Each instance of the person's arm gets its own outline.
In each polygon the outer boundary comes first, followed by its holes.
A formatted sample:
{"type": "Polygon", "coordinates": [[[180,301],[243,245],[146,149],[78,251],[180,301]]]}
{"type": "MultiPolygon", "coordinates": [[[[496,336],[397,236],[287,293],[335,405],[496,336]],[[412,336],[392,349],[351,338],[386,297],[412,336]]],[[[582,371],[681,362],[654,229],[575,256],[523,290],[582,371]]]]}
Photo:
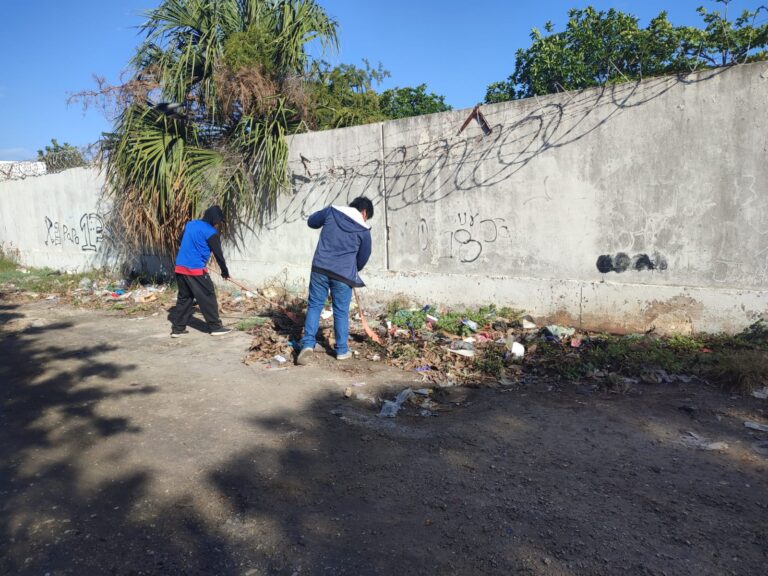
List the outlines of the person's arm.
{"type": "Polygon", "coordinates": [[[222,277],[225,279],[229,279],[229,274],[225,259],[224,258],[221,245],[220,237],[218,233],[216,233],[209,237],[207,240],[208,245],[220,269],[222,277]]]}
{"type": "Polygon", "coordinates": [[[366,231],[366,233],[362,234],[361,242],[358,248],[357,257],[357,268],[359,272],[364,268],[368,261],[370,257],[371,253],[371,236],[369,231],[366,231]]]}
{"type": "Polygon", "coordinates": [[[323,209],[314,213],[308,218],[307,223],[309,227],[314,229],[318,229],[322,227],[326,219],[329,208],[327,207],[323,209]]]}

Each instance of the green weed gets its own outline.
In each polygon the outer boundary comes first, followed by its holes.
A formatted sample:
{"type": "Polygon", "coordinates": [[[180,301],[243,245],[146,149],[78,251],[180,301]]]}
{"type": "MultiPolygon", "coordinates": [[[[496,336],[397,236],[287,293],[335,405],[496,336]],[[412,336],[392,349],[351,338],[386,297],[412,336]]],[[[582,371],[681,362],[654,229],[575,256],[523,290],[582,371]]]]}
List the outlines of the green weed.
{"type": "Polygon", "coordinates": [[[262,317],[254,317],[241,320],[235,325],[235,329],[246,332],[252,328],[256,326],[261,326],[265,324],[269,319],[262,317]]]}

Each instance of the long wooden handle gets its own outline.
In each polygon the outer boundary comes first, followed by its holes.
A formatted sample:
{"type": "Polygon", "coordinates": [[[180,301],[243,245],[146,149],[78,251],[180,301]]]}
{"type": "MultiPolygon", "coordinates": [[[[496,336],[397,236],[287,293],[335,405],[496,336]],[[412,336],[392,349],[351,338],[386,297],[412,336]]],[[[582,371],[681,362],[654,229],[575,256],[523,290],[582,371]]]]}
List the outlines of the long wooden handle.
{"type": "MultiPolygon", "coordinates": [[[[268,304],[278,310],[289,318],[295,325],[301,325],[302,323],[301,319],[294,313],[281,306],[262,295],[257,290],[251,289],[230,277],[225,280],[230,282],[242,290],[254,294],[268,304]]],[[[219,271],[215,273],[221,275],[219,271]]]]}

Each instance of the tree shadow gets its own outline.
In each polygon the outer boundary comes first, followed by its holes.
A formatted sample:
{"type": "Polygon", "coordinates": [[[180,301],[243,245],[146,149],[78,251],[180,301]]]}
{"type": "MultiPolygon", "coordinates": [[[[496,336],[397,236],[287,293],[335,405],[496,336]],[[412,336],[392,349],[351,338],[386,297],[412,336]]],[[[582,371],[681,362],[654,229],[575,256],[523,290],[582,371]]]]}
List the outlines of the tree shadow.
{"type": "MultiPolygon", "coordinates": [[[[727,402],[737,415],[756,407],[750,399],[731,400],[692,386],[660,388],[656,399],[604,394],[550,393],[544,384],[512,391],[449,389],[442,394],[440,417],[427,419],[411,408],[394,419],[382,419],[365,400],[349,400],[315,386],[311,372],[298,368],[263,378],[283,377],[290,402],[273,403],[278,386],[245,396],[260,386],[202,381],[194,373],[195,348],[179,357],[180,388],[129,381],[136,365],[106,360],[134,352],[137,363],[152,362],[141,346],[69,341],[72,323],[65,322],[3,334],[0,343],[0,574],[221,574],[225,575],[512,574],[610,575],[761,573],[766,560],[764,511],[768,508],[765,461],[749,460],[739,446],[745,440],[741,424],[726,416],[716,422],[714,409],[727,402]],[[692,449],[677,442],[678,431],[692,429],[730,442],[733,452],[716,453],[692,449]],[[677,407],[698,394],[699,423],[677,407]],[[226,411],[223,420],[209,423],[216,408],[226,411]]],[[[321,373],[322,378],[340,378],[341,370],[321,373]]],[[[4,314],[21,314],[11,305],[3,305],[4,314]]]]}
{"type": "MultiPolygon", "coordinates": [[[[767,465],[749,465],[742,457],[697,450],[672,442],[661,442],[646,420],[660,415],[654,405],[632,406],[636,399],[596,395],[589,403],[572,394],[551,398],[484,391],[465,410],[437,418],[400,417],[395,421],[378,419],[368,408],[339,407],[337,399],[319,398],[305,414],[287,413],[249,421],[255,430],[289,438],[281,448],[261,446],[243,449],[210,473],[210,480],[238,517],[238,530],[256,535],[264,523],[272,526],[273,558],[251,559],[271,574],[663,574],[723,574],[738,557],[738,573],[759,573],[766,559],[762,546],[768,528],[759,520],[768,503],[768,489],[761,480],[767,465]]],[[[674,408],[662,416],[668,427],[687,426],[686,417],[674,408]]],[[[739,432],[721,430],[721,437],[738,444],[739,432]]]]}

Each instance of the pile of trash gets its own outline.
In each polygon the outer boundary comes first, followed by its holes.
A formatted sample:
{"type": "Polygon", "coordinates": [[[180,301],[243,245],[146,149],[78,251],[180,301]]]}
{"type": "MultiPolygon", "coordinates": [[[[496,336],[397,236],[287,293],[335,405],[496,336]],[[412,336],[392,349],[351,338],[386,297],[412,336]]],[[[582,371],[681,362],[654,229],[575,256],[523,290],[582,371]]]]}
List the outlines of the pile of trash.
{"type": "Polygon", "coordinates": [[[301,335],[303,324],[303,309],[306,303],[295,294],[283,289],[268,288],[260,291],[252,290],[235,290],[226,295],[222,295],[220,305],[222,316],[229,321],[235,320],[234,327],[244,331],[253,337],[252,342],[244,361],[248,365],[259,364],[272,369],[286,367],[293,364],[294,353],[301,335]]]}
{"type": "Polygon", "coordinates": [[[370,359],[380,359],[393,366],[419,373],[423,381],[442,386],[448,385],[485,384],[505,379],[510,372],[517,374],[520,370],[520,363],[526,354],[525,337],[537,327],[530,317],[523,317],[519,311],[491,306],[481,308],[476,311],[439,311],[430,305],[417,309],[393,309],[381,316],[379,325],[375,327],[384,345],[378,345],[366,340],[363,354],[370,359]]]}
{"type": "Polygon", "coordinates": [[[282,368],[292,364],[295,343],[292,337],[276,330],[266,317],[264,323],[255,325],[248,329],[248,333],[253,337],[248,353],[243,361],[247,365],[262,363],[269,368],[282,368]]]}
{"type": "Polygon", "coordinates": [[[107,302],[124,302],[142,304],[157,301],[162,294],[166,292],[168,286],[164,285],[158,286],[154,285],[140,286],[142,285],[132,286],[127,280],[104,280],[98,281],[85,277],[80,280],[78,287],[73,294],[80,302],[87,302],[95,299],[107,302]]]}
{"type": "MultiPolygon", "coordinates": [[[[352,347],[358,358],[384,363],[417,374],[425,386],[511,386],[517,384],[544,383],[551,387],[568,381],[583,389],[623,393],[644,385],[698,384],[715,381],[727,387],[729,381],[742,382],[745,392],[768,385],[768,328],[756,324],[740,335],[684,336],[662,337],[652,332],[620,336],[590,333],[557,324],[539,326],[531,317],[513,309],[488,306],[473,310],[439,310],[432,306],[413,308],[391,305],[385,310],[367,315],[369,324],[382,343],[376,343],[366,336],[354,305],[351,327],[352,347]]],[[[252,313],[246,329],[255,337],[246,361],[271,367],[291,366],[302,331],[304,299],[285,293],[281,300],[268,302],[260,295],[239,294],[231,296],[227,309],[252,313]]],[[[329,349],[333,348],[332,312],[328,306],[321,315],[321,329],[317,340],[329,349]]]]}

